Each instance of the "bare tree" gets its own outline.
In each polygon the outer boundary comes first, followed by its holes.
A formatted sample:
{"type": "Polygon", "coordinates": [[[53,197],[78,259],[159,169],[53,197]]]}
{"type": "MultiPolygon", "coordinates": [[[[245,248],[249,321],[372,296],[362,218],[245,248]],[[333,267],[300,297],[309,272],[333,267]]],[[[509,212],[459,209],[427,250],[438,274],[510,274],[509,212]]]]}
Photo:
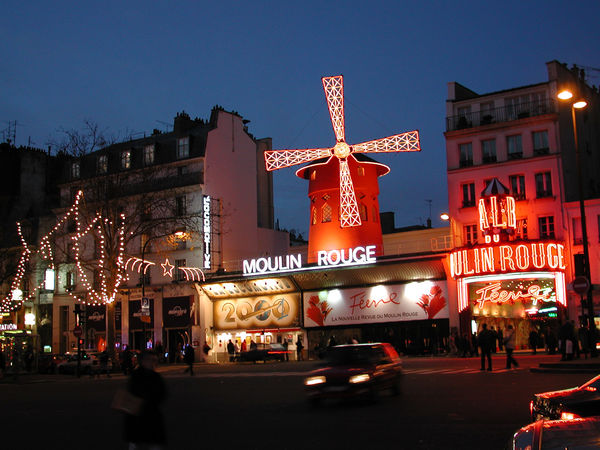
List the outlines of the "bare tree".
{"type": "Polygon", "coordinates": [[[82,129],[68,129],[61,127],[57,130],[59,134],[57,137],[52,138],[47,141],[47,145],[53,148],[56,153],[63,153],[77,157],[82,156],[113,144],[117,141],[117,137],[109,135],[108,127],[103,129],[96,123],[88,119],[84,119],[82,129]]]}

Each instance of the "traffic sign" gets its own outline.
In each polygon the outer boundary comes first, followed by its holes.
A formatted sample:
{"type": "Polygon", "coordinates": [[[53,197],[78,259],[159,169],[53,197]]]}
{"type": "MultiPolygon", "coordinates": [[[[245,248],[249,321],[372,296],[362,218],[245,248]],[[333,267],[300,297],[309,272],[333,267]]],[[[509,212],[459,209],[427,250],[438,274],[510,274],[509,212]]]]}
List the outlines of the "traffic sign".
{"type": "Polygon", "coordinates": [[[587,293],[590,287],[590,284],[588,280],[585,276],[577,276],[573,281],[573,288],[575,292],[581,295],[583,295],[587,293]]]}
{"type": "Polygon", "coordinates": [[[74,327],[73,332],[74,336],[79,338],[82,334],[82,328],[79,326],[75,326],[75,329],[74,327]]]}

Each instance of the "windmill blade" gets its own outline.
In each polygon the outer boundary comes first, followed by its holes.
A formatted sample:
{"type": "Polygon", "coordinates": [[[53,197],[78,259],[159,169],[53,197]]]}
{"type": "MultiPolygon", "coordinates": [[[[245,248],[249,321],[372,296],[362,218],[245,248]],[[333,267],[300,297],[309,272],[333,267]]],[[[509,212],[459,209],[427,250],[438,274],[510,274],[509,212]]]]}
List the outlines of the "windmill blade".
{"type": "Polygon", "coordinates": [[[340,224],[342,228],[360,226],[361,224],[361,220],[354,189],[347,160],[348,159],[339,159],[340,169],[340,224]]]}
{"type": "Polygon", "coordinates": [[[284,150],[264,151],[266,167],[267,171],[271,171],[287,167],[312,161],[321,158],[330,157],[332,153],[332,149],[328,148],[321,148],[317,149],[284,150]]]}
{"type": "Polygon", "coordinates": [[[337,142],[341,142],[345,141],[344,108],[343,83],[343,76],[326,77],[322,78],[323,87],[325,92],[334,133],[337,142]]]}
{"type": "Polygon", "coordinates": [[[358,153],[375,153],[421,151],[420,145],[419,134],[417,130],[414,131],[407,132],[385,138],[379,139],[358,144],[352,146],[352,151],[358,153]]]}

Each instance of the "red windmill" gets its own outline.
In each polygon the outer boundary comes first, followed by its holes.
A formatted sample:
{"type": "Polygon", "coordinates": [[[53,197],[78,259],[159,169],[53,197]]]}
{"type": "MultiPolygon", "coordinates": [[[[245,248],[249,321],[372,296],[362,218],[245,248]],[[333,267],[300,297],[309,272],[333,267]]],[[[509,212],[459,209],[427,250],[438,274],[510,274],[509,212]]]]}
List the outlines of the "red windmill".
{"type": "Polygon", "coordinates": [[[389,168],[361,154],[368,153],[382,153],[420,151],[419,135],[417,130],[349,146],[345,140],[343,81],[342,75],[322,78],[323,85],[336,140],[334,147],[326,148],[291,150],[274,150],[265,152],[266,169],[270,171],[313,161],[313,163],[297,171],[297,176],[310,180],[309,187],[309,196],[313,205],[311,212],[311,224],[309,236],[309,262],[316,262],[316,251],[347,248],[362,245],[377,245],[377,254],[382,254],[381,227],[378,220],[378,187],[377,178],[389,172],[389,168]],[[363,176],[359,182],[361,195],[369,205],[362,204],[360,210],[357,201],[354,180],[363,176]],[[361,216],[365,217],[370,208],[373,215],[371,223],[363,223],[361,216]],[[324,203],[320,205],[321,219],[317,218],[317,200],[324,203]],[[338,218],[331,213],[336,210],[340,212],[338,218]]]}

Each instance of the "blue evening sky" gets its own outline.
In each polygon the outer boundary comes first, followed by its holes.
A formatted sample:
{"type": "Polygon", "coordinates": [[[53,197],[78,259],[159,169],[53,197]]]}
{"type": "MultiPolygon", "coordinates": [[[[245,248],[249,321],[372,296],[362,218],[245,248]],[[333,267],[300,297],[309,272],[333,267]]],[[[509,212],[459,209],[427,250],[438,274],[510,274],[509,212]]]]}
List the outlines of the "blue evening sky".
{"type": "MultiPolygon", "coordinates": [[[[424,224],[429,214],[427,199],[431,199],[434,225],[439,225],[438,215],[447,208],[446,169],[444,135],[447,82],[455,80],[480,93],[547,81],[546,62],[552,60],[600,68],[600,4],[597,0],[484,2],[454,1],[266,1],[20,1],[6,0],[0,18],[1,53],[0,86],[0,129],[6,128],[9,121],[17,121],[17,145],[45,146],[58,128],[81,128],[84,119],[91,119],[114,135],[163,129],[181,109],[193,116],[207,118],[216,103],[249,119],[249,131],[257,137],[272,137],[274,149],[333,146],[334,139],[320,80],[322,76],[343,74],[345,79],[346,138],[352,144],[414,129],[420,129],[422,153],[375,156],[391,167],[391,173],[380,179],[380,210],[395,212],[397,226],[424,224]]],[[[307,237],[308,219],[307,181],[295,178],[293,168],[274,173],[276,212],[282,227],[299,230],[307,237]]],[[[588,71],[591,84],[600,84],[600,72],[588,71]]]]}

